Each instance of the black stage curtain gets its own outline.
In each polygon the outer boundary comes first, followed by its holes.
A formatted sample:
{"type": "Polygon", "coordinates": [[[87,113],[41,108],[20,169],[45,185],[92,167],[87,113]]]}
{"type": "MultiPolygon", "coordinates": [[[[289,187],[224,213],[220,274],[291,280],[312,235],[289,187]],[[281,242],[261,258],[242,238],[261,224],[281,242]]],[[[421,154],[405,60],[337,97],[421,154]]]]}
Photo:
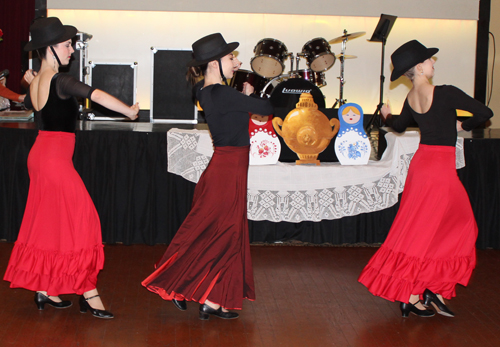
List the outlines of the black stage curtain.
{"type": "Polygon", "coordinates": [[[479,229],[478,238],[476,244],[478,248],[482,249],[489,248],[500,249],[500,219],[499,215],[500,209],[500,139],[464,139],[464,151],[466,164],[465,168],[458,170],[458,174],[469,196],[479,229]]]}
{"type": "Polygon", "coordinates": [[[37,131],[24,129],[8,129],[0,127],[0,239],[4,239],[8,241],[15,241],[20,227],[28,194],[29,184],[29,177],[27,169],[27,160],[28,154],[36,138],[37,131]]]}
{"type": "MultiPolygon", "coordinates": [[[[138,243],[153,244],[170,242],[178,228],[189,211],[194,190],[194,184],[185,181],[182,177],[167,173],[167,151],[166,134],[159,132],[101,131],[78,131],[76,135],[75,153],[73,159],[75,167],[85,184],[93,200],[100,217],[104,242],[131,244],[138,243]]],[[[29,188],[29,178],[27,168],[27,157],[37,135],[37,130],[25,129],[8,129],[0,127],[0,239],[15,241],[21,223],[29,188]]]]}
{"type": "MultiPolygon", "coordinates": [[[[178,228],[189,211],[195,186],[181,177],[167,172],[167,153],[166,134],[162,132],[96,131],[78,131],[74,159],[75,167],[85,183],[100,215],[104,242],[111,244],[118,243],[131,244],[142,243],[151,245],[170,242],[178,228]]],[[[375,243],[383,242],[398,209],[397,205],[385,210],[331,221],[291,223],[284,222],[249,221],[250,241],[270,243],[295,240],[317,244],[325,243],[340,244],[375,243]]],[[[457,172],[469,194],[479,227],[478,248],[500,248],[499,231],[500,189],[498,182],[500,171],[500,140],[493,139],[483,140],[465,140],[466,167],[457,172]]],[[[15,241],[22,219],[29,186],[29,180],[26,164],[29,151],[36,138],[37,131],[30,129],[10,129],[0,127],[0,239],[15,241]]]]}
{"type": "Polygon", "coordinates": [[[392,207],[381,211],[333,220],[324,220],[320,222],[313,222],[307,221],[298,223],[282,222],[276,223],[265,221],[249,221],[250,239],[251,242],[264,242],[269,243],[293,241],[298,241],[316,244],[327,243],[337,245],[352,245],[380,243],[384,241],[399,207],[399,203],[392,207]]]}
{"type": "Polygon", "coordinates": [[[185,216],[182,211],[189,211],[193,192],[186,192],[178,182],[183,179],[167,172],[167,149],[166,134],[159,132],[101,131],[78,131],[74,157],[75,167],[85,183],[100,216],[104,242],[113,244],[119,242],[127,244],[140,243],[152,244],[169,242],[185,216]]]}

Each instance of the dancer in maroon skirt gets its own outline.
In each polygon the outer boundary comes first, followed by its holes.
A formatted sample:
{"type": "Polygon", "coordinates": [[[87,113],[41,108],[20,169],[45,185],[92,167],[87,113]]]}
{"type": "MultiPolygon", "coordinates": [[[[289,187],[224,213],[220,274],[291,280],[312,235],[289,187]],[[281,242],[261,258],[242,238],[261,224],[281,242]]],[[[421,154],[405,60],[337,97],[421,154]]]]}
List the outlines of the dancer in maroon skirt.
{"type": "Polygon", "coordinates": [[[141,283],[148,289],[160,295],[163,299],[173,301],[176,307],[184,311],[187,307],[186,301],[195,301],[201,304],[199,309],[200,319],[209,319],[209,314],[226,319],[238,318],[238,314],[227,309],[241,309],[244,298],[254,300],[255,296],[252,266],[250,254],[246,203],[247,189],[247,175],[249,159],[249,112],[266,115],[272,114],[273,110],[270,101],[248,96],[253,93],[253,87],[246,82],[243,94],[226,85],[226,78],[231,78],[240,64],[232,54],[238,43],[227,44],[220,34],[212,34],[197,41],[192,45],[194,58],[189,64],[192,78],[204,76],[203,80],[195,85],[196,97],[204,111],[214,144],[214,153],[208,166],[200,178],[195,190],[191,211],[177,232],[163,257],[156,265],[156,270],[141,283]]]}
{"type": "Polygon", "coordinates": [[[90,87],[69,76],[58,72],[60,66],[68,64],[73,53],[72,40],[78,30],[72,26],[63,26],[58,17],[36,19],[30,28],[32,39],[25,47],[26,51],[37,50],[41,61],[40,70],[32,82],[25,100],[26,107],[35,109],[39,133],[27,159],[30,181],[29,193],[21,227],[4,278],[12,288],[23,288],[35,291],[35,302],[40,311],[47,304],[57,308],[71,307],[72,302],[59,299],[59,294],[80,293],[80,312],[90,311],[97,318],[113,318],[113,314],[105,310],[96,288],[97,275],[103,267],[104,257],[99,217],[83,182],[74,168],[72,160],[75,142],[75,130],[79,107],[75,97],[89,98],[93,101],[133,119],[137,118],[138,104],[130,107],[105,92],[90,87]]]}
{"type": "Polygon", "coordinates": [[[385,241],[361,273],[359,280],[373,294],[392,301],[400,301],[403,318],[411,313],[425,317],[433,316],[435,312],[424,307],[432,304],[440,314],[453,318],[454,314],[446,305],[443,298],[450,299],[455,296],[455,284],[467,285],[475,264],[475,243],[477,235],[477,227],[467,194],[457,175],[455,167],[455,146],[457,138],[457,130],[470,130],[488,120],[493,114],[489,108],[470,97],[458,88],[449,85],[433,86],[429,81],[434,75],[434,61],[431,57],[437,52],[437,48],[427,48],[414,39],[396,50],[391,57],[394,68],[391,77],[392,82],[403,74],[411,80],[413,87],[406,98],[400,117],[392,117],[389,107],[384,105],[381,112],[386,124],[399,132],[404,131],[414,119],[418,123],[421,134],[420,145],[411,162],[398,213],[385,241]],[[457,120],[456,109],[470,111],[474,116],[463,122],[457,120]],[[424,300],[424,305],[420,302],[421,296],[424,300]]]}

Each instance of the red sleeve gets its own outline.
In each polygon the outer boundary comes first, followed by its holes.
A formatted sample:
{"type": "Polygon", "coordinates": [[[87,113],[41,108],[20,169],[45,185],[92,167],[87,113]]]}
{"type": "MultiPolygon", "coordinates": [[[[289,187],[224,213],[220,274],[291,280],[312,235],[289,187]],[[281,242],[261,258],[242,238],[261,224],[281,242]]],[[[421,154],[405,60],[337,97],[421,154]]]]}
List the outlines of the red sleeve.
{"type": "Polygon", "coordinates": [[[1,84],[0,85],[0,96],[17,102],[19,101],[20,94],[18,94],[12,91],[1,84]]]}

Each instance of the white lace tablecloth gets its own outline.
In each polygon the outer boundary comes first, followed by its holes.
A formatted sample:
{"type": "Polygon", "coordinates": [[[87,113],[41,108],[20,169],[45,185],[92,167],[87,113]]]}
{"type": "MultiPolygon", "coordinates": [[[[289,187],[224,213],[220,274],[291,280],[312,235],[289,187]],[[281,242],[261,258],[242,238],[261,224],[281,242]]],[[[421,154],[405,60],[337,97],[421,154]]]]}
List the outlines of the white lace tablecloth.
{"type": "MultiPolygon", "coordinates": [[[[285,221],[292,222],[329,220],[377,211],[393,206],[398,200],[398,196],[403,190],[410,161],[418,147],[420,136],[418,132],[413,131],[400,134],[386,133],[387,147],[380,161],[371,161],[365,166],[343,166],[338,163],[322,162],[320,166],[312,165],[295,165],[295,163],[279,163],[275,165],[250,166],[248,176],[248,219],[256,221],[265,220],[275,222],[285,221]]],[[[212,142],[208,130],[194,130],[172,129],[167,132],[168,156],[168,171],[181,176],[192,182],[197,183],[202,173],[208,164],[213,153],[212,142]]],[[[463,151],[463,138],[457,140],[457,169],[465,166],[463,151]]]]}

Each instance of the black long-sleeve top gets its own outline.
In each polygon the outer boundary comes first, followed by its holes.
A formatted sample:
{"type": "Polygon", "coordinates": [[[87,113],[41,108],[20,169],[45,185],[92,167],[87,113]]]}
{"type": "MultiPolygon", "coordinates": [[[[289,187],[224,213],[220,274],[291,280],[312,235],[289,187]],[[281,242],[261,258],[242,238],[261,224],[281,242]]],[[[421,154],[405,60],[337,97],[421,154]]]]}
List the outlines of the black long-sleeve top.
{"type": "Polygon", "coordinates": [[[249,113],[264,115],[271,115],[273,112],[273,108],[269,100],[260,98],[256,96],[247,96],[236,90],[228,86],[218,84],[214,84],[203,88],[197,89],[196,96],[200,104],[203,109],[212,138],[215,147],[230,146],[247,146],[250,144],[249,133],[249,113]]]}
{"type": "MultiPolygon", "coordinates": [[[[43,108],[35,113],[37,123],[39,130],[52,131],[75,132],[76,124],[79,113],[79,107],[75,97],[89,98],[95,89],[81,82],[69,75],[56,73],[51,79],[50,88],[48,99],[43,108]]],[[[30,91],[28,91],[24,102],[26,107],[30,109],[34,108],[31,101],[30,91]]]]}
{"type": "Polygon", "coordinates": [[[406,98],[403,108],[399,117],[390,117],[386,120],[386,124],[398,132],[402,132],[415,120],[420,129],[421,135],[420,143],[428,145],[434,145],[455,146],[457,137],[456,123],[457,119],[456,109],[463,110],[473,113],[472,117],[462,122],[462,128],[468,131],[482,124],[493,116],[493,112],[486,106],[468,95],[458,88],[448,85],[434,86],[434,91],[433,100],[430,109],[425,113],[419,113],[414,111],[410,106],[406,98]]]}

